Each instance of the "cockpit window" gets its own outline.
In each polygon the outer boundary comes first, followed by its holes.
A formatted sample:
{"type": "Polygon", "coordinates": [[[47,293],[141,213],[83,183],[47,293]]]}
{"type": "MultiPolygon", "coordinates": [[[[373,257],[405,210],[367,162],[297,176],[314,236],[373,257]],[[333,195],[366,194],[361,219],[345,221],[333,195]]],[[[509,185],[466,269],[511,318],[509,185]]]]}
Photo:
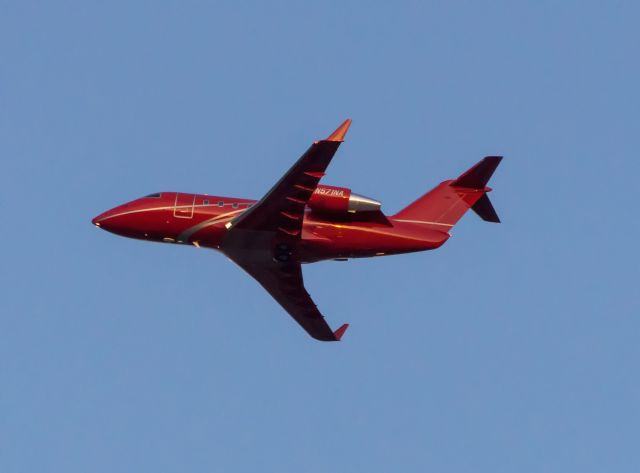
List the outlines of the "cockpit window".
{"type": "Polygon", "coordinates": [[[161,197],[161,193],[155,193],[147,195],[146,194],[145,198],[159,198],[161,197]]]}

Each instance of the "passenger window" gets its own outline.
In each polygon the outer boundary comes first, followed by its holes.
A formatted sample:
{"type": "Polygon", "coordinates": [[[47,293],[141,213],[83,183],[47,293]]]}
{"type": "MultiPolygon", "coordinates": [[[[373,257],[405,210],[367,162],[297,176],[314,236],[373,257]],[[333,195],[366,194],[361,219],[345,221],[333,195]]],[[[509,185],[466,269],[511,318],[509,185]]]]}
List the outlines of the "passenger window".
{"type": "Polygon", "coordinates": [[[209,205],[209,200],[205,200],[207,199],[203,200],[203,205],[209,205]]]}
{"type": "Polygon", "coordinates": [[[233,209],[238,208],[239,204],[236,202],[235,201],[232,205],[232,207],[235,208],[233,209]]]}
{"type": "Polygon", "coordinates": [[[224,206],[224,202],[223,201],[219,201],[218,204],[219,207],[223,207],[224,206]]]}

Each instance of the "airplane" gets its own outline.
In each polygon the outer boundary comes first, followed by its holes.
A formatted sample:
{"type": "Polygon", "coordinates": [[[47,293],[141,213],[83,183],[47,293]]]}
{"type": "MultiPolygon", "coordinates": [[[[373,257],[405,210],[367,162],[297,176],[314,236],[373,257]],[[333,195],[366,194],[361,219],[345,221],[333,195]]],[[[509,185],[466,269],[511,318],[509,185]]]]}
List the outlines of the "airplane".
{"type": "Polygon", "coordinates": [[[162,192],[154,193],[113,208],[95,217],[91,222],[98,227],[118,235],[136,239],[214,249],[220,251],[256,280],[312,338],[322,341],[339,341],[349,326],[344,324],[334,331],[329,326],[304,286],[301,264],[320,261],[382,256],[437,249],[450,238],[449,231],[470,208],[485,221],[500,223],[499,219],[487,195],[491,190],[487,184],[501,160],[502,156],[487,156],[457,178],[444,181],[397,213],[389,216],[383,213],[379,201],[355,193],[348,189],[319,183],[351,124],[348,118],[327,139],[315,141],[274,186],[259,200],[215,196],[177,192],[162,192]]]}

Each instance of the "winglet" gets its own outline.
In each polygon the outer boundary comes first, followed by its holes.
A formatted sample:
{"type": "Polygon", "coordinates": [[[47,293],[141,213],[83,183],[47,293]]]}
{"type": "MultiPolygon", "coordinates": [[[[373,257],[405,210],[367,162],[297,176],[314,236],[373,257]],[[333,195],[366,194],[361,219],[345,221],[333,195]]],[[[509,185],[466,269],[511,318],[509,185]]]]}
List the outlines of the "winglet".
{"type": "Polygon", "coordinates": [[[352,119],[347,119],[324,141],[343,142],[344,138],[352,122],[352,119]]]}
{"type": "Polygon", "coordinates": [[[349,325],[348,323],[345,323],[334,332],[335,339],[339,342],[346,331],[348,329],[349,325]]]}

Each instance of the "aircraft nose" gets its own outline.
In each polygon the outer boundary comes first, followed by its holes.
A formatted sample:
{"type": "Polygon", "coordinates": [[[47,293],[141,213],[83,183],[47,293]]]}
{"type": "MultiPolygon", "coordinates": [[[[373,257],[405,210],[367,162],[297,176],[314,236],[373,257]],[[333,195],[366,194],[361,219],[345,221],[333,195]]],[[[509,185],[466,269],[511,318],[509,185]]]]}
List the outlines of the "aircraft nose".
{"type": "Polygon", "coordinates": [[[105,221],[113,217],[114,213],[113,209],[106,211],[98,215],[91,220],[92,224],[100,228],[106,229],[108,230],[109,229],[105,227],[105,221]]]}
{"type": "Polygon", "coordinates": [[[135,224],[127,215],[126,209],[130,208],[128,203],[123,205],[113,208],[102,213],[92,219],[91,222],[97,227],[112,233],[125,236],[131,236],[138,233],[135,224]]]}

